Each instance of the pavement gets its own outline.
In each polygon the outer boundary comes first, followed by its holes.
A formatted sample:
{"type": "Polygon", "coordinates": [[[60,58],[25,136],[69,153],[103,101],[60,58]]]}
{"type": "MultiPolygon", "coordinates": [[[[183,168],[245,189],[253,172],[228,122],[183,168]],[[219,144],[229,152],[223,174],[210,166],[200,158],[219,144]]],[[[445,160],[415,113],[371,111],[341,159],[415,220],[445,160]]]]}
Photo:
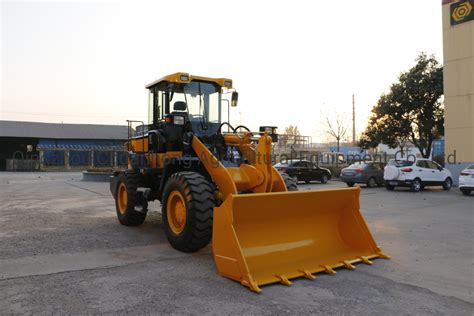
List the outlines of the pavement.
{"type": "MultiPolygon", "coordinates": [[[[21,173],[1,172],[0,178],[0,313],[27,314],[75,314],[84,313],[127,314],[167,313],[182,314],[381,314],[439,314],[474,315],[473,282],[474,196],[464,196],[456,188],[448,192],[433,187],[419,193],[412,193],[402,188],[393,192],[380,188],[362,188],[360,200],[362,213],[375,239],[385,252],[393,256],[391,260],[375,259],[372,266],[358,264],[355,271],[338,268],[336,276],[318,274],[317,280],[295,279],[291,287],[278,284],[264,286],[262,294],[255,294],[236,282],[220,277],[216,272],[210,247],[193,254],[180,253],[169,246],[165,236],[158,202],[152,203],[145,223],[139,227],[124,227],[116,220],[114,203],[106,183],[82,182],[82,173],[21,173]]],[[[300,190],[344,187],[344,183],[332,181],[327,184],[300,185],[300,190]]]]}

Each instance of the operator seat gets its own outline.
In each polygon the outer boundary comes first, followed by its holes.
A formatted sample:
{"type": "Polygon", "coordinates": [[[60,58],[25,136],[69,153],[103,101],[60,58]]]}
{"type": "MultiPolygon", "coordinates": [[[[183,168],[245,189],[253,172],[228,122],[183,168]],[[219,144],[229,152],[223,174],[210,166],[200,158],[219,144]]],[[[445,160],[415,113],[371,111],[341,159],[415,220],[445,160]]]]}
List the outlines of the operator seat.
{"type": "Polygon", "coordinates": [[[182,136],[184,132],[184,128],[188,120],[187,111],[187,106],[186,102],[182,101],[176,101],[173,105],[173,111],[167,115],[171,120],[167,123],[165,127],[164,132],[166,139],[166,151],[173,151],[182,150],[182,136]],[[175,116],[184,117],[184,121],[182,125],[174,124],[175,119],[174,119],[175,116]]]}
{"type": "Polygon", "coordinates": [[[182,112],[187,110],[187,106],[186,102],[182,101],[176,101],[173,106],[173,111],[177,111],[182,112]]]}

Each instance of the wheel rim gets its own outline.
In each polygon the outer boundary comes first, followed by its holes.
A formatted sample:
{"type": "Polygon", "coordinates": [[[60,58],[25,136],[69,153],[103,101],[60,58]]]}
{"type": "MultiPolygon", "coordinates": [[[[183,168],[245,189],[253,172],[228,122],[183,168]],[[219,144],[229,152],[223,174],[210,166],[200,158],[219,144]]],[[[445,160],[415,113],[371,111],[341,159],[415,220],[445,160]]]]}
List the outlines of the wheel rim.
{"type": "Polygon", "coordinates": [[[325,175],[323,175],[322,182],[325,182],[323,183],[327,182],[327,176],[325,175]]]}
{"type": "Polygon", "coordinates": [[[447,178],[445,186],[448,188],[450,188],[452,184],[452,182],[449,178],[448,180],[447,178]]]}
{"type": "Polygon", "coordinates": [[[168,197],[167,206],[167,214],[168,222],[169,226],[173,233],[180,234],[184,229],[186,221],[186,205],[184,199],[179,191],[172,191],[168,197]]]}
{"type": "Polygon", "coordinates": [[[420,182],[416,180],[415,180],[414,184],[414,188],[416,191],[420,190],[421,186],[420,182]]]}
{"type": "Polygon", "coordinates": [[[119,186],[117,195],[118,209],[121,214],[123,214],[126,212],[127,206],[127,190],[126,185],[123,181],[119,186]]]}
{"type": "Polygon", "coordinates": [[[375,179],[374,178],[370,178],[369,181],[369,186],[371,187],[375,186],[376,182],[375,184],[375,179]]]}

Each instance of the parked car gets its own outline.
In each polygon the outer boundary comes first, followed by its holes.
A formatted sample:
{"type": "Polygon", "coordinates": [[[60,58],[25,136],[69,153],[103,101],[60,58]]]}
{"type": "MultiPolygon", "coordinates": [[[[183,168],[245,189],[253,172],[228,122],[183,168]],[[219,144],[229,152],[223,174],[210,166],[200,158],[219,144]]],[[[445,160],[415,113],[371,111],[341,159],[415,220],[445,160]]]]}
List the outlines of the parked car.
{"type": "Polygon", "coordinates": [[[383,169],[383,165],[379,163],[369,162],[358,162],[353,164],[348,167],[341,170],[340,178],[344,182],[350,187],[354,186],[355,183],[363,183],[367,185],[367,187],[374,187],[377,185],[381,186],[384,182],[383,176],[384,172],[383,169]]]}
{"type": "Polygon", "coordinates": [[[459,178],[459,188],[463,194],[468,195],[473,191],[474,191],[474,164],[473,164],[461,171],[459,178]]]}
{"type": "Polygon", "coordinates": [[[442,186],[444,190],[450,190],[453,182],[453,178],[450,171],[431,160],[422,158],[418,158],[415,160],[399,160],[391,159],[385,168],[384,173],[384,178],[386,189],[391,190],[398,186],[410,187],[411,191],[418,192],[426,186],[442,186]]]}
{"type": "Polygon", "coordinates": [[[319,166],[309,161],[305,160],[301,160],[289,160],[284,163],[278,163],[274,166],[278,171],[287,173],[290,176],[295,179],[296,182],[303,181],[309,183],[312,181],[319,181],[322,183],[327,183],[331,179],[332,175],[330,170],[319,166]]]}

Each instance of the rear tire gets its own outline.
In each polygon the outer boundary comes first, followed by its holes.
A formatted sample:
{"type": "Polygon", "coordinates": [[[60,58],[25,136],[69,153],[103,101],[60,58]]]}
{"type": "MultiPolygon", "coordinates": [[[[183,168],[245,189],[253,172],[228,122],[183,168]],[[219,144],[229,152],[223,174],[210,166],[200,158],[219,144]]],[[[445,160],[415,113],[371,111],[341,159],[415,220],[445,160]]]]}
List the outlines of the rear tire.
{"type": "Polygon", "coordinates": [[[395,189],[395,186],[394,186],[387,184],[385,186],[387,190],[392,191],[395,189]]]}
{"type": "Polygon", "coordinates": [[[376,180],[374,177],[370,177],[367,182],[367,186],[368,188],[372,188],[376,186],[377,185],[376,180]]]}
{"type": "Polygon", "coordinates": [[[325,174],[323,174],[321,179],[321,183],[324,184],[326,184],[327,183],[329,179],[327,175],[325,174]]]}
{"type": "Polygon", "coordinates": [[[448,191],[452,188],[452,179],[448,177],[444,182],[443,185],[443,190],[448,191]]]}
{"type": "Polygon", "coordinates": [[[419,178],[415,178],[412,182],[410,188],[411,191],[414,192],[419,192],[421,191],[423,186],[421,180],[419,178]]]}
{"type": "Polygon", "coordinates": [[[460,189],[461,191],[464,195],[469,196],[471,194],[471,190],[469,189],[464,189],[462,188],[460,189]]]}
{"type": "Polygon", "coordinates": [[[117,191],[115,199],[117,218],[122,225],[129,226],[137,226],[142,224],[146,217],[146,209],[141,212],[135,211],[135,207],[138,203],[137,188],[143,185],[143,180],[141,174],[121,174],[117,184],[117,191]]]}
{"type": "Polygon", "coordinates": [[[285,173],[281,173],[281,175],[285,183],[285,185],[288,191],[298,191],[297,183],[294,178],[290,177],[289,175],[285,173]]]}
{"type": "Polygon", "coordinates": [[[354,185],[354,183],[352,182],[348,182],[345,184],[349,187],[353,187],[354,185]]]}
{"type": "Polygon", "coordinates": [[[170,176],[165,186],[162,201],[162,213],[166,236],[172,247],[183,252],[194,252],[206,246],[210,242],[212,235],[213,211],[215,204],[213,185],[203,176],[196,172],[179,172],[170,176]]]}

